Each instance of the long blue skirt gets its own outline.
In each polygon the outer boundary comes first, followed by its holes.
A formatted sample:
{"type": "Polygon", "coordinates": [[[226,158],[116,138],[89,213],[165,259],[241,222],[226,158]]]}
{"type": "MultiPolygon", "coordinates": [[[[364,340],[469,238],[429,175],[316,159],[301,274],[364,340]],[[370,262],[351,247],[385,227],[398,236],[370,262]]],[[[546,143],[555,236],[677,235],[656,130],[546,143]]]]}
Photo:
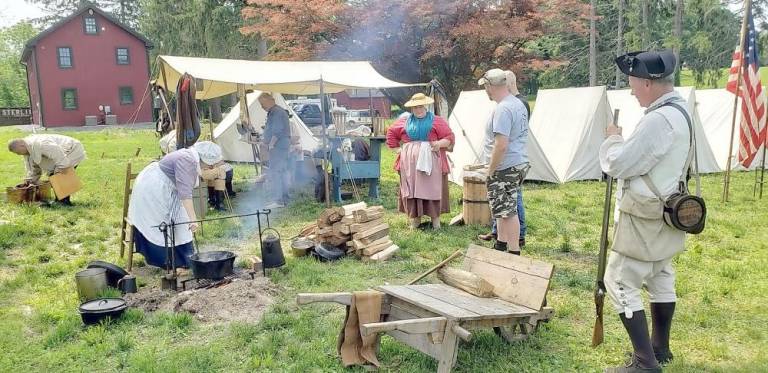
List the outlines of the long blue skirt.
{"type": "MultiPolygon", "coordinates": [[[[166,268],[167,264],[167,251],[165,247],[154,244],[147,240],[141,232],[134,227],[134,242],[136,247],[136,251],[144,256],[145,262],[149,265],[162,268],[166,268]]],[[[176,268],[189,268],[189,257],[194,254],[194,247],[192,241],[182,245],[178,245],[173,249],[176,268]]]]}

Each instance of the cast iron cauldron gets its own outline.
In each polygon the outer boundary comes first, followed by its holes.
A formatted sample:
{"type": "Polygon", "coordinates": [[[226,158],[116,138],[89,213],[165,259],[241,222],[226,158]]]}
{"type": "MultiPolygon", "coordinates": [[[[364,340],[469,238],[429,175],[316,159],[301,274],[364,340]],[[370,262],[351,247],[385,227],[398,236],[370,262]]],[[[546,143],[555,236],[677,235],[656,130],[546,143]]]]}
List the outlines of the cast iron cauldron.
{"type": "Polygon", "coordinates": [[[124,312],[127,307],[126,301],[120,298],[101,298],[82,303],[79,308],[82,320],[87,325],[96,324],[109,317],[113,320],[119,318],[124,312]]]}
{"type": "Polygon", "coordinates": [[[233,252],[225,251],[211,251],[196,253],[189,257],[190,261],[190,267],[196,279],[220,279],[230,275],[234,272],[234,263],[236,256],[233,252]]]}

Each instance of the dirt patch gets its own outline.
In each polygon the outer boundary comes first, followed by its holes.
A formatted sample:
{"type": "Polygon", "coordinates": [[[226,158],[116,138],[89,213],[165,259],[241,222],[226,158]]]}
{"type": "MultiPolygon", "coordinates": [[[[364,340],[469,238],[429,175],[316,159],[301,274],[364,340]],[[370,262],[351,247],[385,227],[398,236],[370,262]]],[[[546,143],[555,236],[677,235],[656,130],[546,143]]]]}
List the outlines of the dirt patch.
{"type": "Polygon", "coordinates": [[[156,288],[143,288],[136,294],[126,294],[125,298],[129,306],[139,308],[147,312],[163,311],[176,312],[187,312],[191,314],[197,319],[206,323],[224,323],[234,321],[257,323],[266,309],[274,302],[273,298],[277,295],[278,288],[266,278],[258,276],[252,279],[246,273],[234,279],[229,283],[216,287],[175,292],[156,288]]]}

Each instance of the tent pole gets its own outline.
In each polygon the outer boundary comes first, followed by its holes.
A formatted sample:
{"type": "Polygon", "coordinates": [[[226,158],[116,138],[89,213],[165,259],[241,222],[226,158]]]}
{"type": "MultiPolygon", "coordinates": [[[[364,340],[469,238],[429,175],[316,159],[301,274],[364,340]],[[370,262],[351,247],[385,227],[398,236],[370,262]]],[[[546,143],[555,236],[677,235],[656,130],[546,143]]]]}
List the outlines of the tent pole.
{"type": "Polygon", "coordinates": [[[324,175],[324,181],[325,199],[326,207],[331,207],[330,196],[330,189],[328,173],[326,169],[328,162],[328,135],[326,123],[325,118],[325,106],[324,83],[321,75],[319,84],[320,90],[320,97],[321,119],[321,127],[323,131],[323,152],[324,162],[322,167],[324,175]]]}
{"type": "Polygon", "coordinates": [[[258,144],[254,144],[252,140],[252,133],[250,132],[253,127],[252,122],[251,124],[250,109],[247,100],[247,93],[242,85],[243,84],[237,84],[237,90],[239,98],[241,114],[244,107],[245,109],[245,116],[248,123],[248,141],[251,145],[253,156],[254,161],[254,165],[256,176],[260,176],[260,171],[258,165],[260,161],[260,155],[258,149],[258,144]],[[241,96],[240,92],[243,92],[241,96]]]}
{"type": "MultiPolygon", "coordinates": [[[[163,84],[166,94],[169,90],[168,87],[168,83],[166,75],[165,65],[162,61],[162,59],[158,58],[160,62],[160,67],[161,73],[163,80],[163,84]]],[[[171,128],[176,129],[174,121],[174,118],[166,101],[167,100],[164,100],[164,104],[167,112],[171,128]]]]}
{"type": "Polygon", "coordinates": [[[369,113],[371,118],[374,118],[374,107],[372,95],[372,91],[369,87],[368,91],[369,95],[369,113]]]}
{"type": "Polygon", "coordinates": [[[742,73],[744,69],[744,65],[745,55],[744,50],[747,24],[747,20],[751,10],[751,0],[745,0],[745,11],[742,24],[740,38],[740,48],[739,50],[741,54],[740,59],[738,74],[737,73],[736,89],[733,108],[731,132],[729,139],[729,148],[724,179],[724,185],[722,199],[724,203],[728,202],[731,170],[731,162],[733,147],[733,140],[735,132],[736,118],[739,94],[741,87],[742,73]]]}

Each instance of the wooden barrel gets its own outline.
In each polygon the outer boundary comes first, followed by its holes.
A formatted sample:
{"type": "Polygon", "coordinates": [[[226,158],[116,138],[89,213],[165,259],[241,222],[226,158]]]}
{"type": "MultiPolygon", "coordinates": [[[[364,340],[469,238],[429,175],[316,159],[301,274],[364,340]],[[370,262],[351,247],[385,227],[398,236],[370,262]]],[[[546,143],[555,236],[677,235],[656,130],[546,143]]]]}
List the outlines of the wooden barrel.
{"type": "Polygon", "coordinates": [[[33,201],[48,201],[52,200],[52,187],[49,181],[44,181],[35,187],[35,192],[32,197],[33,201]]]}
{"type": "Polygon", "coordinates": [[[463,215],[465,224],[470,225],[474,224],[481,225],[489,225],[491,217],[490,208],[487,197],[486,174],[480,171],[465,170],[463,180],[463,215]]]}

